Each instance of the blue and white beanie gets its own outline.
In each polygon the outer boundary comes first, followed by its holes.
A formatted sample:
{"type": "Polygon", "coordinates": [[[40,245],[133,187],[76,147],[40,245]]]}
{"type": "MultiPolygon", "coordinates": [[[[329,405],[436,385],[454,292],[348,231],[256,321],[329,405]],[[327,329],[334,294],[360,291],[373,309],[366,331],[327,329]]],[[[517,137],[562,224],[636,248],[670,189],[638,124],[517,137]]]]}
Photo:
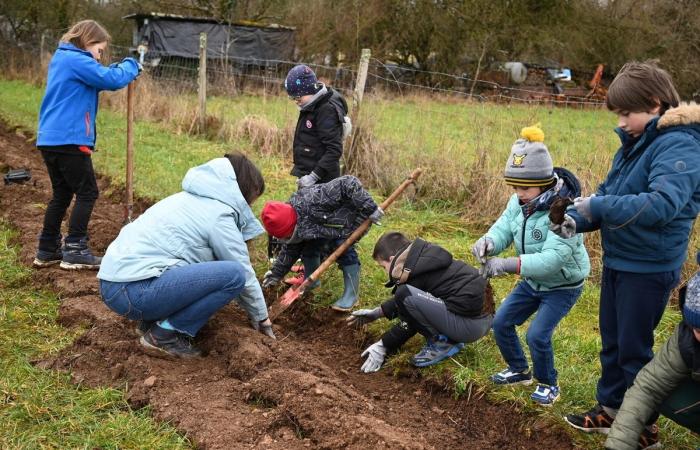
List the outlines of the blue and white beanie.
{"type": "Polygon", "coordinates": [[[316,75],[312,69],[305,65],[297,65],[288,72],[284,85],[289,96],[294,97],[300,97],[306,95],[315,95],[322,87],[318,81],[316,75]]]}
{"type": "Polygon", "coordinates": [[[686,289],[685,302],[683,308],[683,314],[685,322],[692,327],[700,329],[700,272],[698,272],[688,282],[686,289]]]}

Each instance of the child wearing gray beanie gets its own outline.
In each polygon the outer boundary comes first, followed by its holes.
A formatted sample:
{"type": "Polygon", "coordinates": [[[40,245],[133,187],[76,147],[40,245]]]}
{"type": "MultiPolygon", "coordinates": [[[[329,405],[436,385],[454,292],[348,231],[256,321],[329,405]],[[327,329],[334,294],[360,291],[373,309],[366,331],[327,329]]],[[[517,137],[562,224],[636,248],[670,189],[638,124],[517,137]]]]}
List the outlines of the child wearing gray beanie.
{"type": "Polygon", "coordinates": [[[492,328],[499,349],[508,366],[491,377],[492,382],[500,385],[517,384],[531,384],[534,376],[539,383],[530,398],[539,405],[550,406],[561,396],[555,367],[551,338],[557,325],[573,306],[581,294],[584,281],[590,270],[589,258],[580,236],[565,239],[550,231],[549,208],[557,198],[580,196],[580,184],[572,173],[562,168],[555,168],[548,150],[544,143],[544,134],[538,126],[523,128],[520,138],[513,145],[504,170],[505,182],[516,191],[511,197],[504,212],[486,234],[478,240],[471,250],[483,266],[481,272],[485,278],[507,274],[519,274],[521,280],[496,311],[492,328]],[[515,328],[536,312],[527,333],[533,368],[531,372],[515,328]],[[505,258],[496,256],[513,244],[518,256],[505,258]]]}

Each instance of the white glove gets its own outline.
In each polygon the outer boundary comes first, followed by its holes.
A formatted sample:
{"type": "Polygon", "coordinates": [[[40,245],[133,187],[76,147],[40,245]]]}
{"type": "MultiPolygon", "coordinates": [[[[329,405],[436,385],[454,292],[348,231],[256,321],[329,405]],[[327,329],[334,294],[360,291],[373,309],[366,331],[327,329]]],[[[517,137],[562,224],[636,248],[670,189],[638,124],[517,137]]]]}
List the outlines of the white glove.
{"type": "Polygon", "coordinates": [[[594,194],[587,197],[578,197],[574,199],[574,207],[579,214],[585,219],[589,222],[593,222],[592,214],[591,209],[591,199],[596,195],[594,194]]]}
{"type": "Polygon", "coordinates": [[[494,244],[491,238],[483,236],[477,241],[472,248],[472,253],[477,259],[480,263],[485,264],[487,259],[487,257],[494,248],[494,244]]]}
{"type": "Polygon", "coordinates": [[[367,324],[372,322],[378,319],[383,316],[383,313],[381,307],[377,307],[373,309],[362,309],[354,311],[351,314],[346,320],[347,326],[359,326],[367,324]]]}
{"type": "Polygon", "coordinates": [[[385,214],[381,207],[377,207],[377,208],[369,217],[373,224],[377,225],[381,225],[381,223],[380,222],[384,215],[385,214]]]}
{"type": "Polygon", "coordinates": [[[486,264],[481,268],[480,272],[484,278],[496,277],[508,273],[518,273],[519,257],[511,257],[505,258],[495,257],[487,260],[486,264]]]}
{"type": "Polygon", "coordinates": [[[386,350],[381,339],[367,348],[361,355],[364,358],[367,354],[367,358],[361,367],[361,371],[365,373],[377,372],[382,366],[384,362],[386,354],[386,350]]]}
{"type": "Polygon", "coordinates": [[[572,217],[565,213],[563,222],[561,225],[552,223],[549,224],[549,229],[560,237],[564,239],[568,239],[572,237],[576,234],[576,225],[575,221],[572,217]]]}
{"type": "Polygon", "coordinates": [[[273,276],[272,271],[267,271],[264,275],[263,282],[262,280],[261,287],[265,289],[266,289],[276,285],[280,282],[280,278],[273,276]]]}
{"type": "Polygon", "coordinates": [[[312,172],[307,175],[300,177],[297,181],[298,190],[299,189],[306,188],[311,186],[315,184],[321,178],[314,172],[312,172]]]}

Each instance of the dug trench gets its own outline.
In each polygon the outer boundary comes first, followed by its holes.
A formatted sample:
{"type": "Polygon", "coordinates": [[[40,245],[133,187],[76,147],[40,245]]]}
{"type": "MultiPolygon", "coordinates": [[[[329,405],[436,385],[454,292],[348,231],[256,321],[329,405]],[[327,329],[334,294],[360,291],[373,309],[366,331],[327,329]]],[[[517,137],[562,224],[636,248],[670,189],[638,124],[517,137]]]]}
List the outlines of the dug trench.
{"type": "MultiPolygon", "coordinates": [[[[547,420],[518,412],[511,404],[492,405],[482,394],[456,399],[450,388],[450,380],[426,380],[417,369],[401,369],[399,377],[388,369],[369,375],[359,372],[361,350],[371,338],[344,325],[343,317],[327,310],[314,310],[300,300],[275,323],[276,342],[251,329],[240,309],[231,304],[216,314],[195,340],[207,356],[193,361],[167,360],[146,355],[139,346],[133,324],[108,310],[100,300],[95,272],[69,272],[51,268],[33,271],[32,280],[37,288],[54,290],[61,300],[57,320],[66,327],[82,327],[85,332],[57,356],[35,362],[43,368],[69,372],[74,382],[88,387],[109,386],[123,389],[132,408],[150,406],[155,420],[171,422],[198,448],[216,449],[251,448],[364,448],[448,449],[453,448],[496,449],[568,449],[574,447],[567,433],[547,420]]],[[[31,264],[51,187],[40,155],[22,132],[0,123],[0,165],[6,168],[30,168],[34,177],[28,183],[4,185],[0,188],[0,215],[17,230],[23,263],[31,264]]],[[[100,255],[122,227],[123,205],[103,194],[97,202],[90,224],[91,247],[100,255]]],[[[103,193],[110,191],[108,180],[98,180],[103,193]]],[[[140,202],[135,210],[142,211],[146,204],[140,202]]]]}

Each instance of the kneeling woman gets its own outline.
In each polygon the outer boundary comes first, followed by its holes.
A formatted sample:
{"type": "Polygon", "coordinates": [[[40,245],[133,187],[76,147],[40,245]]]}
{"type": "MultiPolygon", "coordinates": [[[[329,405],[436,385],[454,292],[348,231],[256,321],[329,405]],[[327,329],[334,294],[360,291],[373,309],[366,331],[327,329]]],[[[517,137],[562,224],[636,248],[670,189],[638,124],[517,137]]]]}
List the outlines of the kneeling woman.
{"type": "Polygon", "coordinates": [[[190,341],[212,315],[234,299],[246,310],[254,328],[274,338],[262,291],[250,262],[246,242],[264,231],[249,206],[265,191],[264,180],[259,170],[242,154],[234,154],[212,160],[187,172],[182,183],[183,191],[159,201],[134,221],[123,228],[114,242],[109,245],[98,273],[102,298],[111,310],[132,320],[140,321],[141,344],[148,350],[178,357],[197,357],[201,352],[190,341]]]}

